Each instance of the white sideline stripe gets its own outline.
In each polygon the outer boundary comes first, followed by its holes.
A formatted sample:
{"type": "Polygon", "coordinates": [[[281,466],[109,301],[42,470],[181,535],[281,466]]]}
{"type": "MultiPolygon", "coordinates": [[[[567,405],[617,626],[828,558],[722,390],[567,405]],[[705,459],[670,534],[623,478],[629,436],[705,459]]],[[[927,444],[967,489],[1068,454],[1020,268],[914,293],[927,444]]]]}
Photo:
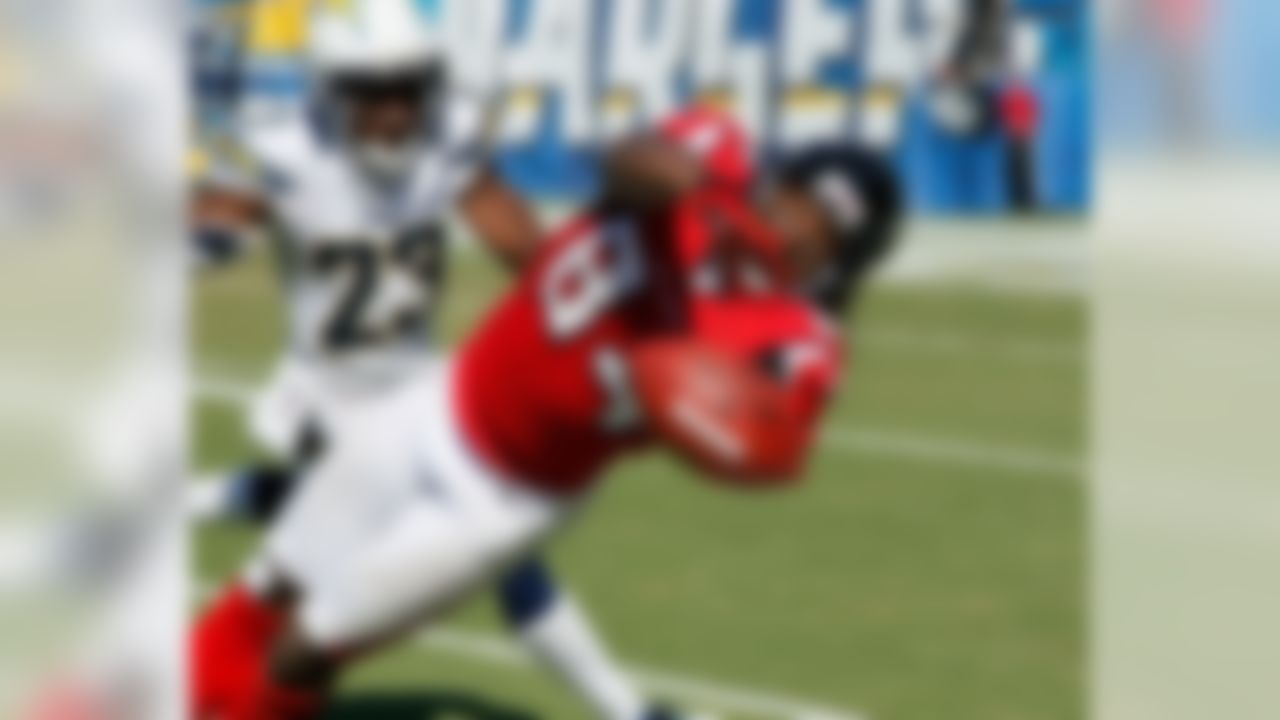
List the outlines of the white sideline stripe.
{"type": "MultiPolygon", "coordinates": [[[[792,720],[867,720],[867,716],[849,711],[819,706],[807,701],[784,695],[738,688],[686,675],[636,666],[624,666],[623,670],[637,685],[650,692],[723,712],[775,716],[792,720]]],[[[514,668],[531,668],[534,664],[532,658],[522,649],[511,642],[495,637],[444,629],[433,629],[416,636],[415,644],[431,650],[441,651],[514,668]]]]}
{"type": "MultiPolygon", "coordinates": [[[[849,453],[861,453],[908,459],[917,461],[1037,475],[1059,480],[1079,480],[1084,469],[1078,459],[1041,451],[913,434],[834,427],[829,427],[822,434],[822,444],[829,449],[849,453]]],[[[252,402],[254,389],[245,383],[223,379],[203,379],[197,385],[197,395],[204,400],[238,406],[244,406],[252,402]]]]}

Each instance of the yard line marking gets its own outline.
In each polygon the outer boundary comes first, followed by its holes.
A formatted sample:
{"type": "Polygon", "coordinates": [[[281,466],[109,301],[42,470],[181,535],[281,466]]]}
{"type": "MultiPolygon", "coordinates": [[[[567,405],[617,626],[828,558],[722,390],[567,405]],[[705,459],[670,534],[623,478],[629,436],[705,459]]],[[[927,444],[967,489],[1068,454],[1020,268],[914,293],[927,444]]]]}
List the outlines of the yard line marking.
{"type": "MultiPolygon", "coordinates": [[[[653,693],[724,712],[774,716],[791,720],[867,720],[867,716],[850,711],[820,706],[808,701],[784,695],[740,688],[687,675],[638,666],[623,666],[624,672],[639,686],[653,693]]],[[[415,644],[433,650],[447,652],[487,662],[518,668],[530,668],[535,665],[531,656],[519,646],[497,637],[445,629],[434,629],[420,633],[415,639],[415,644]]]]}
{"type": "Polygon", "coordinates": [[[873,454],[948,465],[1026,473],[1064,481],[1076,481],[1082,477],[1083,465],[1078,459],[1043,451],[913,434],[835,427],[828,427],[822,434],[822,445],[828,448],[845,452],[873,454]]]}
{"type": "MultiPolygon", "coordinates": [[[[916,461],[1010,472],[1021,472],[1063,481],[1079,480],[1084,468],[1077,458],[1036,450],[907,433],[828,426],[822,434],[822,445],[830,450],[902,458],[916,461]]],[[[224,378],[201,379],[196,388],[197,396],[207,401],[240,407],[250,405],[255,392],[249,384],[224,378]]]]}
{"type": "Polygon", "coordinates": [[[248,383],[222,378],[200,378],[196,388],[196,394],[199,398],[209,401],[232,406],[248,406],[254,401],[255,388],[248,383]]]}
{"type": "Polygon", "coordinates": [[[989,339],[945,331],[909,330],[869,330],[854,333],[853,338],[856,345],[874,349],[928,353],[940,355],[966,355],[1037,364],[1072,365],[1083,365],[1088,356],[1086,348],[1079,344],[1036,340],[989,339]]]}

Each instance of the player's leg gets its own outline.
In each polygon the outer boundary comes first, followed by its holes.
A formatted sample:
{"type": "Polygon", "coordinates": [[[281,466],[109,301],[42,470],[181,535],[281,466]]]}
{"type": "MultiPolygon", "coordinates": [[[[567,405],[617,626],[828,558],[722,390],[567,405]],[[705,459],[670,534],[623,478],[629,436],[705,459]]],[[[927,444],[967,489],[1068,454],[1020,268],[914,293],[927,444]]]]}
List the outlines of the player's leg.
{"type": "Polygon", "coordinates": [[[436,512],[417,509],[404,513],[387,532],[350,567],[338,573],[335,580],[302,601],[289,627],[274,642],[264,669],[263,681],[249,700],[251,710],[265,717],[306,718],[321,710],[337,678],[356,655],[373,651],[382,641],[394,638],[397,630],[444,611],[452,598],[462,596],[469,566],[475,564],[470,543],[461,539],[465,529],[436,512]]]}
{"type": "MultiPolygon", "coordinates": [[[[460,498],[434,487],[387,524],[385,532],[318,588],[300,600],[292,627],[274,643],[266,681],[251,700],[256,712],[284,712],[281,707],[298,708],[289,712],[305,713],[324,704],[334,681],[353,658],[359,657],[420,623],[436,619],[477,588],[486,585],[512,558],[520,556],[558,524],[558,512],[550,502],[541,508],[519,507],[510,512],[499,512],[456,505],[460,498]]],[[[284,714],[280,717],[309,717],[305,714],[284,714]]]]}
{"type": "Polygon", "coordinates": [[[290,626],[292,611],[301,592],[301,581],[321,567],[319,560],[323,553],[335,552],[340,545],[325,542],[344,529],[337,527],[320,535],[330,524],[332,508],[341,503],[330,487],[337,477],[330,477],[328,483],[323,476],[304,487],[299,508],[275,527],[266,547],[252,558],[246,568],[199,616],[191,638],[190,676],[192,716],[198,720],[250,717],[248,708],[268,673],[272,650],[290,626]],[[317,553],[307,555],[292,550],[306,546],[309,538],[317,545],[317,553]],[[272,541],[286,549],[283,559],[273,556],[272,541]]]}
{"type": "Polygon", "coordinates": [[[190,516],[198,522],[241,522],[262,525],[268,524],[278,516],[307,473],[307,469],[319,460],[331,436],[323,430],[324,425],[318,420],[308,420],[302,428],[295,450],[287,460],[275,462],[265,461],[248,465],[223,477],[198,480],[188,494],[188,509],[190,516]]]}
{"type": "Polygon", "coordinates": [[[560,588],[548,566],[541,559],[533,558],[512,569],[501,580],[498,587],[499,602],[506,621],[539,660],[553,670],[592,710],[602,720],[675,720],[679,715],[668,709],[648,705],[639,691],[610,656],[579,604],[560,588]]]}
{"type": "MultiPolygon", "coordinates": [[[[335,557],[329,550],[317,557],[313,544],[279,543],[277,556],[316,557],[317,582],[308,585],[295,613],[293,628],[276,643],[268,683],[257,696],[260,703],[325,697],[332,681],[352,657],[370,650],[407,629],[438,617],[477,588],[488,586],[500,572],[542,543],[569,515],[572,503],[509,484],[476,458],[455,433],[444,378],[425,383],[425,393],[397,398],[387,416],[371,421],[366,417],[347,431],[376,434],[368,443],[346,444],[325,460],[326,466],[348,462],[347,474],[360,478],[362,484],[385,483],[393,490],[372,535],[363,538],[357,547],[335,557]],[[410,438],[395,437],[400,429],[414,434],[410,438]]],[[[319,492],[311,487],[314,477],[288,509],[283,521],[305,510],[319,492]]]]}
{"type": "Polygon", "coordinates": [[[333,502],[323,503],[328,478],[321,476],[302,486],[298,505],[277,524],[266,546],[252,558],[244,572],[201,614],[191,638],[191,682],[193,718],[227,720],[264,717],[283,720],[309,707],[305,694],[277,688],[267,682],[284,649],[294,647],[295,611],[310,586],[322,586],[328,573],[327,560],[339,567],[344,561],[343,548],[352,546],[354,524],[332,514],[333,502]],[[263,706],[272,708],[269,714],[261,715],[263,706]],[[311,544],[316,552],[301,550],[311,544]]]}
{"type": "Polygon", "coordinates": [[[289,625],[296,598],[320,585],[376,532],[382,521],[398,504],[398,464],[387,467],[379,463],[391,453],[376,442],[387,435],[377,412],[352,408],[352,442],[337,446],[298,485],[296,494],[273,526],[263,545],[234,584],[199,618],[192,640],[192,686],[195,717],[234,715],[256,698],[268,671],[270,654],[289,625]]]}
{"type": "Polygon", "coordinates": [[[220,477],[198,480],[188,492],[189,515],[199,523],[226,521],[267,524],[276,516],[297,485],[299,473],[287,464],[260,463],[243,468],[220,477]]]}
{"type": "Polygon", "coordinates": [[[550,668],[603,720],[640,720],[647,708],[640,694],[617,668],[574,599],[559,589],[549,570],[541,561],[534,559],[526,562],[507,575],[499,585],[500,603],[507,621],[539,660],[550,668]]]}
{"type": "Polygon", "coordinates": [[[276,460],[253,463],[213,478],[198,479],[189,489],[187,500],[189,515],[198,522],[230,521],[266,524],[278,515],[308,468],[317,462],[334,439],[334,408],[346,405],[332,402],[320,377],[305,365],[287,357],[279,365],[272,379],[254,402],[248,415],[248,430],[258,446],[276,460]]]}
{"type": "Polygon", "coordinates": [[[224,717],[230,714],[241,698],[248,696],[266,670],[269,650],[286,627],[292,600],[288,592],[263,593],[244,581],[234,581],[200,614],[189,641],[189,677],[191,716],[198,719],[224,717]]]}
{"type": "MultiPolygon", "coordinates": [[[[297,592],[295,584],[265,556],[254,557],[246,571],[223,590],[207,607],[198,618],[190,639],[189,678],[192,717],[201,720],[208,718],[232,718],[237,717],[239,704],[252,695],[266,673],[269,651],[287,625],[289,614],[297,592]]],[[[203,497],[206,507],[192,507],[197,519],[252,519],[253,514],[274,513],[294,484],[290,473],[258,473],[227,481],[206,481],[196,488],[197,494],[189,495],[189,502],[200,502],[203,497]]]]}

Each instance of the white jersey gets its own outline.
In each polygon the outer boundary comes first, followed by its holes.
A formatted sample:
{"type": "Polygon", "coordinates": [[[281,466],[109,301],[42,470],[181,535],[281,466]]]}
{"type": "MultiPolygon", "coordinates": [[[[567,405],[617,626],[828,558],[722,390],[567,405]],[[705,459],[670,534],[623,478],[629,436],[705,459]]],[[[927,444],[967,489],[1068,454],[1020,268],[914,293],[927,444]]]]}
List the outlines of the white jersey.
{"type": "Polygon", "coordinates": [[[379,184],[366,175],[341,148],[327,141],[322,130],[303,112],[264,123],[245,133],[242,141],[254,171],[255,188],[268,202],[287,305],[290,356],[341,383],[356,384],[393,380],[420,362],[431,347],[432,321],[445,273],[445,217],[478,173],[485,152],[483,110],[455,104],[435,141],[420,153],[403,182],[393,185],[379,184]]]}

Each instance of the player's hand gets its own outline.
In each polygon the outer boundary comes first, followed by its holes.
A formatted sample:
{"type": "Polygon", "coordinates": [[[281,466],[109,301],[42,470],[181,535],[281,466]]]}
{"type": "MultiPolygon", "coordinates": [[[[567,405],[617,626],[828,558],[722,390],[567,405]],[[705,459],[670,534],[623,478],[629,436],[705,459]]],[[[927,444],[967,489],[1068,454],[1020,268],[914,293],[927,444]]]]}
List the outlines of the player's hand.
{"type": "Polygon", "coordinates": [[[634,348],[629,359],[637,396],[652,430],[671,448],[711,476],[739,486],[770,487],[786,484],[798,477],[809,442],[809,423],[799,417],[787,389],[747,363],[734,359],[714,347],[692,339],[654,340],[634,348]]]}

